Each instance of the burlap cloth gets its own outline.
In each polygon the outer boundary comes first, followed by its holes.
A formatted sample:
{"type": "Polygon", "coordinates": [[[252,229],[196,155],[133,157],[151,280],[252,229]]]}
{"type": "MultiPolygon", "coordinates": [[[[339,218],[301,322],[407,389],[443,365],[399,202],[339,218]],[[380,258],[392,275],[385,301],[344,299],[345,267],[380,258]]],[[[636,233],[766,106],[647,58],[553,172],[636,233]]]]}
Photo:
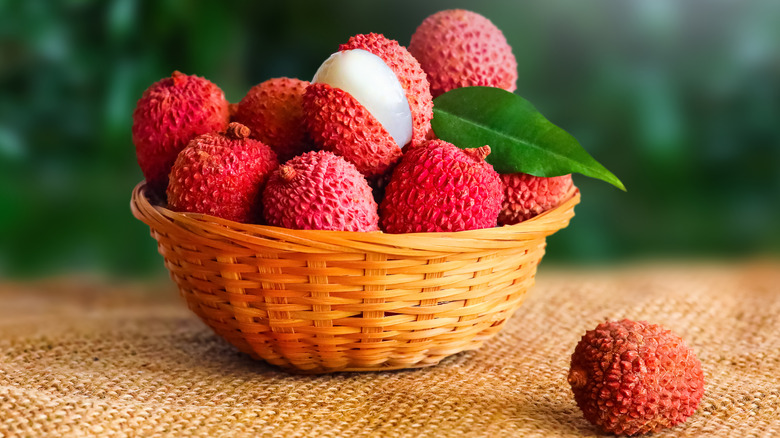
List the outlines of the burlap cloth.
{"type": "Polygon", "coordinates": [[[104,280],[64,279],[3,284],[0,299],[0,436],[211,436],[350,437],[595,436],[599,434],[582,418],[566,381],[569,357],[582,334],[606,318],[644,319],[661,324],[684,337],[702,361],[706,378],[706,391],[698,412],[684,424],[654,436],[780,436],[780,262],[628,267],[613,269],[565,271],[541,268],[527,301],[501,332],[476,352],[461,353],[431,368],[391,372],[310,376],[290,374],[244,356],[217,337],[188,311],[170,282],[153,285],[117,285],[104,280]]]}

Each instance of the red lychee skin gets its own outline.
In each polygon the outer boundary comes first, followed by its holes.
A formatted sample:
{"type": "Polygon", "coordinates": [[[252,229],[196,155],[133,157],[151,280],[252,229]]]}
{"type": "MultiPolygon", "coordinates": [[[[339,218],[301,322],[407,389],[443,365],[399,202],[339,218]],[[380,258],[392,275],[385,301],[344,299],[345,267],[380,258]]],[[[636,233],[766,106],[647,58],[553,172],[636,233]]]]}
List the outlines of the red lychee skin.
{"type": "Polygon", "coordinates": [[[417,59],[404,47],[394,40],[389,39],[380,34],[374,33],[356,35],[350,38],[346,44],[340,45],[339,51],[362,49],[380,57],[391,69],[395,74],[404,90],[411,110],[413,127],[411,145],[416,146],[424,142],[432,131],[431,122],[433,115],[433,104],[429,81],[427,76],[417,59]]]}
{"type": "Polygon", "coordinates": [[[576,347],[572,357],[568,380],[572,387],[576,401],[586,419],[606,432],[617,434],[634,435],[657,431],[683,422],[696,411],[704,392],[704,378],[701,364],[694,353],[680,337],[658,325],[627,320],[616,322],[604,322],[585,334],[576,347]]]}
{"type": "Polygon", "coordinates": [[[429,77],[431,93],[434,98],[452,89],[470,86],[485,86],[501,88],[510,91],[516,90],[517,72],[517,61],[502,32],[487,18],[474,12],[460,9],[453,9],[438,12],[426,18],[413,34],[409,46],[409,51],[418,61],[429,77]]]}
{"type": "Polygon", "coordinates": [[[229,105],[222,90],[213,83],[201,77],[188,75],[175,71],[170,78],[164,78],[147,88],[138,102],[133,114],[132,138],[135,145],[138,162],[146,180],[148,187],[157,194],[162,194],[167,186],[169,172],[179,152],[196,136],[212,132],[225,131],[229,121],[229,105]]]}
{"type": "Polygon", "coordinates": [[[242,223],[258,223],[262,217],[262,205],[260,197],[264,186],[272,171],[279,167],[276,155],[268,146],[257,140],[249,138],[250,129],[238,123],[230,123],[226,133],[211,133],[196,137],[180,152],[171,171],[167,193],[169,208],[176,211],[207,214],[242,223]]]}
{"type": "Polygon", "coordinates": [[[244,98],[240,101],[233,119],[237,122],[244,124],[251,129],[251,137],[261,141],[271,147],[277,154],[282,162],[311,149],[307,143],[305,136],[305,128],[303,114],[303,95],[310,82],[292,78],[281,77],[267,80],[251,88],[244,98]]]}
{"type": "Polygon", "coordinates": [[[354,166],[343,158],[328,151],[313,151],[298,156],[288,161],[272,174],[265,188],[262,199],[267,224],[291,229],[357,231],[378,231],[378,207],[372,196],[372,191],[365,178],[354,166]]]}
{"type": "Polygon", "coordinates": [[[504,197],[498,219],[498,225],[509,225],[522,222],[560,205],[573,186],[571,174],[555,177],[538,177],[523,173],[500,174],[504,193],[504,197]]]}
{"type": "Polygon", "coordinates": [[[388,132],[372,114],[347,92],[324,84],[317,83],[309,86],[306,91],[304,101],[304,110],[307,114],[306,123],[313,141],[324,149],[343,157],[353,164],[368,179],[375,180],[383,175],[400,159],[402,152],[388,132]]]}
{"type": "Polygon", "coordinates": [[[472,149],[461,149],[443,140],[432,140],[406,152],[394,171],[385,191],[385,197],[380,206],[381,225],[384,231],[390,233],[439,232],[459,231],[494,227],[497,223],[497,216],[501,206],[502,190],[499,176],[484,159],[490,152],[489,146],[472,149]]]}
{"type": "MultiPolygon", "coordinates": [[[[402,145],[397,145],[388,132],[361,104],[348,93],[324,84],[310,84],[304,96],[304,112],[307,129],[313,142],[321,148],[338,154],[355,164],[359,171],[372,181],[387,173],[400,158],[402,145]]],[[[431,134],[431,121],[433,114],[433,104],[426,75],[418,63],[404,47],[380,34],[371,33],[353,36],[346,44],[340,45],[339,51],[362,49],[380,57],[394,72],[405,92],[412,116],[412,135],[411,146],[422,144],[431,134]]]]}

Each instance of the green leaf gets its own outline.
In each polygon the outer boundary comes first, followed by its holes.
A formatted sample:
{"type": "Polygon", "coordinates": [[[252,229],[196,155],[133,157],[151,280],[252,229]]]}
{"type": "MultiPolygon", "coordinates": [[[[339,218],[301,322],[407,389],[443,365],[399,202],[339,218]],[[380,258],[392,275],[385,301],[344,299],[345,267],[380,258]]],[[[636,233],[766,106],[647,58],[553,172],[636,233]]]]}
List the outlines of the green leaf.
{"type": "Polygon", "coordinates": [[[625,187],[620,180],[585,151],[576,139],[568,133],[550,122],[534,108],[532,104],[518,95],[494,87],[466,87],[451,90],[434,99],[434,114],[432,125],[436,136],[461,148],[471,148],[489,145],[492,151],[486,160],[500,173],[511,173],[522,172],[537,176],[548,177],[577,173],[603,180],[625,191],[625,187]]]}

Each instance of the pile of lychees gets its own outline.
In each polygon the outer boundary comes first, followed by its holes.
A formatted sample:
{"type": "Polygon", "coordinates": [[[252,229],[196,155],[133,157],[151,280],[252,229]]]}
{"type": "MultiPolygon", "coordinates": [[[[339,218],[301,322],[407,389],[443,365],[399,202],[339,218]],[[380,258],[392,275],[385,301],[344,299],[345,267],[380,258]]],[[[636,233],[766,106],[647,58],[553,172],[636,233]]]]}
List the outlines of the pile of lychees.
{"type": "Polygon", "coordinates": [[[518,223],[558,205],[572,188],[571,175],[546,178],[517,173],[499,175],[485,159],[490,152],[490,145],[466,150],[437,138],[432,129],[433,98],[452,89],[469,86],[490,86],[512,91],[516,88],[517,62],[502,32],[484,16],[466,10],[445,10],[426,18],[411,38],[408,49],[382,35],[372,33],[353,36],[319,67],[311,82],[288,78],[273,78],[254,86],[238,104],[230,104],[219,87],[206,79],[177,72],[151,85],[139,100],[133,116],[133,141],[149,192],[174,211],[202,213],[244,223],[257,223],[296,229],[379,231],[391,233],[458,231],[518,223]]]}

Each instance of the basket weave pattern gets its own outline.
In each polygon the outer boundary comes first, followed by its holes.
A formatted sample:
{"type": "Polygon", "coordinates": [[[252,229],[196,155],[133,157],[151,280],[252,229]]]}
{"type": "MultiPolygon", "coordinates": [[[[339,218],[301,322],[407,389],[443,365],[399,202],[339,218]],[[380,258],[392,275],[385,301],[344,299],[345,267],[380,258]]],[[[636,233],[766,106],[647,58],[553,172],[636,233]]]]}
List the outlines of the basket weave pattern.
{"type": "Polygon", "coordinates": [[[134,216],[148,225],[169,271],[190,309],[219,335],[245,353],[275,365],[302,372],[362,371],[409,368],[433,365],[449,355],[475,348],[499,331],[509,317],[520,306],[528,289],[533,285],[536,269],[544,253],[546,237],[567,225],[580,198],[575,188],[563,205],[518,225],[450,233],[391,234],[287,229],[269,226],[242,224],[205,215],[176,212],[151,204],[145,194],[145,183],[140,183],[133,191],[131,205],[134,216]]]}

